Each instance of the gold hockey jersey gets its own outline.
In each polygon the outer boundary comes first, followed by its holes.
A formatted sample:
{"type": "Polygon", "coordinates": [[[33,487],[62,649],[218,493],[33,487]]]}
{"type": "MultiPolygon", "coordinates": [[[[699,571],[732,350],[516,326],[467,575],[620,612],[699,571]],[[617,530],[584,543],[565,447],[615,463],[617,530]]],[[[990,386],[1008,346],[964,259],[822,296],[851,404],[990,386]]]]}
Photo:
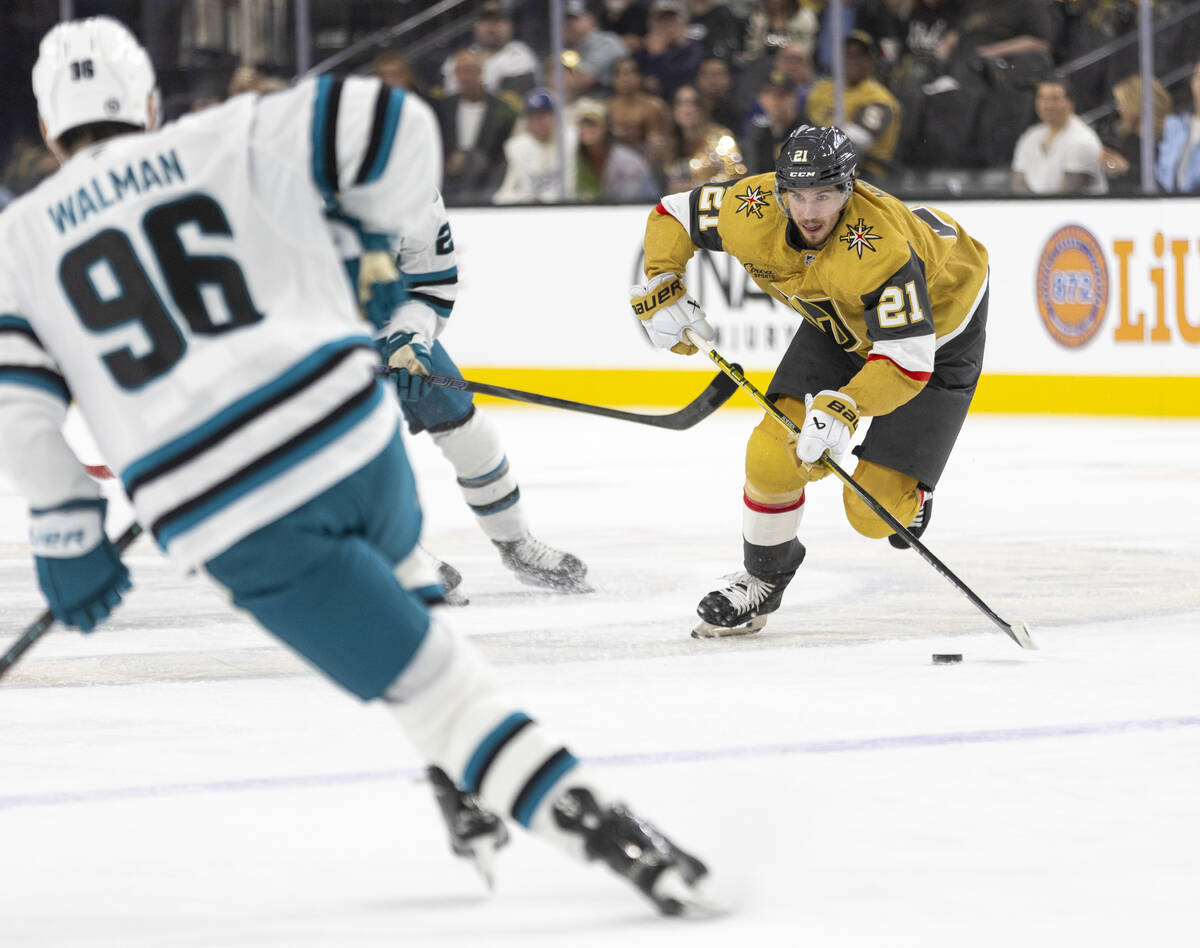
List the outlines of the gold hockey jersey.
{"type": "Polygon", "coordinates": [[[938,347],[965,331],[987,286],[988,258],[986,249],[944,212],[922,207],[912,209],[881,190],[858,180],[833,232],[821,249],[807,248],[797,230],[778,207],[772,172],[665,196],[649,216],[645,238],[645,268],[648,278],[667,271],[682,274],[696,247],[733,254],[758,286],[818,329],[830,335],[842,349],[866,359],[864,367],[842,391],[855,399],[863,415],[885,414],[915,395],[932,375],[938,347]]]}

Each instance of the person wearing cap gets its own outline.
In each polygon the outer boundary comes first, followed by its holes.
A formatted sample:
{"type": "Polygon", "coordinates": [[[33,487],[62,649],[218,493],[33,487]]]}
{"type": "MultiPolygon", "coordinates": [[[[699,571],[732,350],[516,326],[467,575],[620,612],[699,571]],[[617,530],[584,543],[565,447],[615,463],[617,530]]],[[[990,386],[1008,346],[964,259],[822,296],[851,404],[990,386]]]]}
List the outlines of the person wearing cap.
{"type": "MultiPolygon", "coordinates": [[[[875,43],[871,34],[855,29],[845,39],[844,78],[844,118],[841,127],[853,142],[861,157],[862,172],[867,177],[877,179],[886,177],[892,170],[892,164],[900,134],[900,104],[889,89],[875,78],[875,43]]],[[[835,116],[834,86],[832,78],[824,78],[815,82],[806,102],[806,121],[817,126],[833,125],[835,116]]]]}
{"type": "Polygon", "coordinates": [[[648,28],[642,50],[636,55],[640,69],[650,89],[669,101],[680,86],[693,81],[705,51],[701,44],[689,38],[687,33],[688,17],[686,5],[680,0],[653,0],[650,7],[648,28]]]}
{"type": "Polygon", "coordinates": [[[579,75],[583,94],[597,87],[610,88],[613,65],[619,60],[629,55],[629,49],[616,34],[598,29],[597,19],[583,0],[567,0],[564,6],[564,37],[568,47],[579,56],[574,68],[579,75]]]}
{"type": "Polygon", "coordinates": [[[579,201],[600,201],[614,203],[630,203],[648,201],[657,197],[658,185],[645,158],[632,148],[614,141],[607,125],[607,110],[602,102],[589,99],[581,103],[577,113],[579,143],[576,155],[576,189],[572,197],[579,201]]]}
{"type": "Polygon", "coordinates": [[[568,199],[575,191],[575,162],[570,159],[575,149],[575,131],[569,124],[565,131],[565,166],[559,151],[555,128],[557,108],[553,95],[547,90],[539,88],[526,95],[524,124],[504,143],[506,170],[504,179],[493,198],[494,204],[543,203],[559,203],[568,199]]]}
{"type": "MultiPolygon", "coordinates": [[[[513,21],[505,6],[495,0],[488,0],[482,6],[473,27],[473,42],[469,48],[479,56],[482,65],[484,86],[490,93],[512,98],[514,107],[519,107],[522,96],[538,84],[540,73],[537,57],[529,45],[514,37],[513,21]]],[[[443,89],[448,94],[459,92],[454,74],[454,58],[453,54],[444,61],[441,71],[443,89]]]]}

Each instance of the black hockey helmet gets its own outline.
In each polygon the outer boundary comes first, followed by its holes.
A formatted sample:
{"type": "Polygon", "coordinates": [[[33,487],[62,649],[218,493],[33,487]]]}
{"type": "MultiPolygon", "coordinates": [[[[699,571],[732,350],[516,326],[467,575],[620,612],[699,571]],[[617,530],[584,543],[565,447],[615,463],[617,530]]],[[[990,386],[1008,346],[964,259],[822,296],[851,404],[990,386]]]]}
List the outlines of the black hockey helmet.
{"type": "Polygon", "coordinates": [[[802,124],[793,130],[783,145],[775,164],[775,185],[781,209],[787,210],[782,191],[824,187],[840,187],[848,200],[857,174],[858,156],[854,144],[845,133],[835,126],[817,126],[802,124]]]}

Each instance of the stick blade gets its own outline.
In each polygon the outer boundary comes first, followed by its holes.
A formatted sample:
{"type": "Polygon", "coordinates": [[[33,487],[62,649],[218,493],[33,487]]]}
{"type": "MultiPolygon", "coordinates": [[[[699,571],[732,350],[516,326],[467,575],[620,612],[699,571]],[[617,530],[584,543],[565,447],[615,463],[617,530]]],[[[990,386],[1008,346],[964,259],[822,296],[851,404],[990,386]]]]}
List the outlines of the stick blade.
{"type": "Polygon", "coordinates": [[[1029,650],[1037,650],[1038,646],[1032,639],[1030,629],[1027,622],[1009,623],[1006,630],[1016,643],[1023,648],[1029,650]]]}

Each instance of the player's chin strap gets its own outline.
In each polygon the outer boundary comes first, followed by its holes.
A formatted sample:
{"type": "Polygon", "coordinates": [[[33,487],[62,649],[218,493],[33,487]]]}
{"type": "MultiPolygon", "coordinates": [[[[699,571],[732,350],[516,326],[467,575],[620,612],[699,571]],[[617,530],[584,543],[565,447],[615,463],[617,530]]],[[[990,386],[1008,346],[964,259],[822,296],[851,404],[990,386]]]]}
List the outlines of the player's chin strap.
{"type": "MultiPolygon", "coordinates": [[[[848,487],[901,538],[938,572],[960,590],[973,604],[1022,648],[1036,649],[1027,623],[1012,624],[1006,621],[994,611],[918,539],[826,453],[819,459],[831,472],[848,487]]],[[[709,356],[711,360],[774,419],[794,434],[800,435],[800,428],[746,378],[741,368],[723,358],[710,343],[690,329],[684,329],[685,338],[709,356]]]]}

